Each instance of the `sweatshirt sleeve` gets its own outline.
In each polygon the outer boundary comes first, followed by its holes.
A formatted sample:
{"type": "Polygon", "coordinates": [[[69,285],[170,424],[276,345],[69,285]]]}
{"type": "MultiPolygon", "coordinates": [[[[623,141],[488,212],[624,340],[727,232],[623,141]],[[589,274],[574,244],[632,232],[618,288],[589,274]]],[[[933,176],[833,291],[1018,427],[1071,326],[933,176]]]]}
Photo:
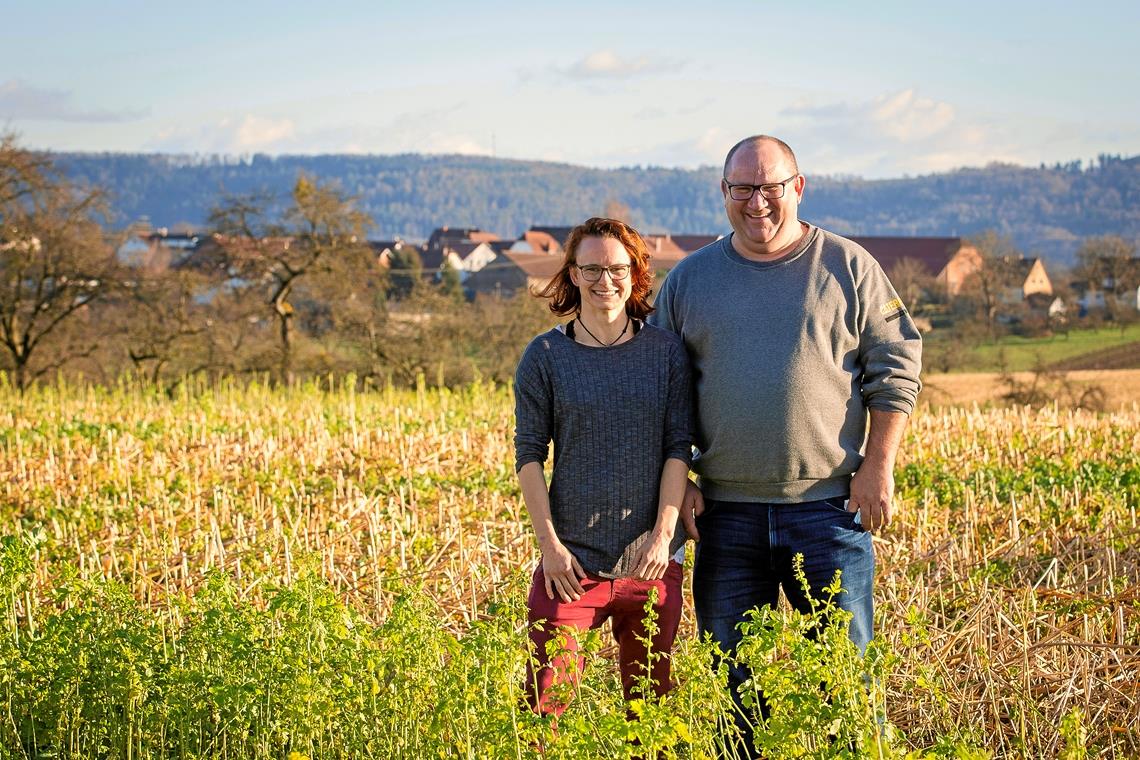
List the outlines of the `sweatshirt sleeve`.
{"type": "Polygon", "coordinates": [[[859,357],[862,370],[862,397],[867,408],[909,414],[913,411],[921,385],[919,376],[921,365],[921,337],[907,309],[877,262],[870,260],[862,277],[857,286],[860,306],[859,315],[859,357]]]}
{"type": "Polygon", "coordinates": [[[672,340],[669,356],[669,384],[664,436],[663,441],[664,459],[679,459],[691,465],[692,453],[692,430],[693,426],[692,403],[692,385],[690,365],[686,350],[679,340],[672,340]]]}
{"type": "Polygon", "coordinates": [[[553,406],[551,381],[541,356],[548,339],[540,335],[528,345],[516,369],[514,385],[516,422],[514,439],[516,472],[530,462],[544,463],[547,457],[549,446],[553,433],[553,406]]]}
{"type": "Polygon", "coordinates": [[[672,271],[666,277],[653,301],[654,310],[646,319],[647,323],[676,334],[680,333],[679,326],[675,324],[672,313],[673,299],[676,279],[672,271]]]}

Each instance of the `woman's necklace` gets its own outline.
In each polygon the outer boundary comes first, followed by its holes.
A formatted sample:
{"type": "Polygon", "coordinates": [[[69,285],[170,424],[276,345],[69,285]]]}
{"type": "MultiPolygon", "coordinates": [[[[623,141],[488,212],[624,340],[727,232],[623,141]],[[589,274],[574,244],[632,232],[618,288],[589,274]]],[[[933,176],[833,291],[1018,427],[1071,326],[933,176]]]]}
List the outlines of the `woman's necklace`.
{"type": "Polygon", "coordinates": [[[608,343],[606,343],[597,338],[588,328],[583,321],[580,316],[576,320],[592,339],[602,347],[610,347],[617,343],[617,341],[621,339],[628,330],[631,320],[627,313],[627,321],[622,330],[614,340],[608,343]]]}

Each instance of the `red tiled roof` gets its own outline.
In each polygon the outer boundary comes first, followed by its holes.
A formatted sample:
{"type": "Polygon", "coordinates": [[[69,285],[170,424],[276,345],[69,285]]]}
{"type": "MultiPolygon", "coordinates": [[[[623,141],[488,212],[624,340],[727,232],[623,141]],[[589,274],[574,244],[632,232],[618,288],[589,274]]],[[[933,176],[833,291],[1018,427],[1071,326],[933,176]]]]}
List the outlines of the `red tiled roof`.
{"type": "Polygon", "coordinates": [[[558,256],[552,256],[548,254],[536,253],[522,253],[506,251],[503,255],[529,277],[544,278],[551,278],[557,273],[562,264],[562,258],[558,256]]]}
{"type": "Polygon", "coordinates": [[[686,253],[691,253],[720,239],[724,235],[703,235],[689,234],[687,235],[671,235],[672,240],[680,249],[686,253]]]}
{"type": "Polygon", "coordinates": [[[426,248],[431,249],[439,248],[445,245],[453,245],[457,243],[470,242],[478,243],[496,241],[500,239],[498,235],[475,228],[458,227],[454,228],[447,226],[433,230],[426,244],[426,248]]]}
{"type": "Polygon", "coordinates": [[[656,269],[670,269],[688,254],[688,251],[684,250],[668,235],[642,235],[649,250],[651,268],[656,269]]]}
{"type": "Polygon", "coordinates": [[[524,253],[504,251],[502,256],[469,276],[465,282],[465,288],[475,292],[501,292],[509,294],[519,289],[546,282],[555,275],[562,263],[562,257],[539,253],[524,253]]]}
{"type": "Polygon", "coordinates": [[[558,240],[549,233],[538,229],[533,229],[524,233],[524,238],[533,253],[547,255],[557,254],[561,252],[561,245],[565,238],[561,241],[558,240]]]}
{"type": "Polygon", "coordinates": [[[549,236],[557,245],[559,249],[564,245],[571,232],[574,227],[568,226],[536,226],[531,227],[528,233],[540,233],[549,236]]]}
{"type": "Polygon", "coordinates": [[[876,259],[884,271],[889,272],[899,261],[909,258],[921,263],[931,276],[937,276],[962,246],[962,239],[955,237],[872,237],[852,236],[848,238],[863,247],[876,259]]]}

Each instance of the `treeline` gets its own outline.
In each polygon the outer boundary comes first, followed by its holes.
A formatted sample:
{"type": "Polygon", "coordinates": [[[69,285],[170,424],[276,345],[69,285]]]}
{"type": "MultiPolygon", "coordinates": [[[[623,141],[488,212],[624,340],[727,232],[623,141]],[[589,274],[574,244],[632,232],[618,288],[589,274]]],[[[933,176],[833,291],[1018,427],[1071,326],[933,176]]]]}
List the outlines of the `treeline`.
{"type": "Polygon", "coordinates": [[[125,235],[112,233],[105,197],[100,188],[76,185],[44,156],[22,149],[11,136],[0,136],[0,374],[19,389],[62,372],[103,383],[133,373],[170,389],[188,376],[265,376],[282,383],[320,374],[355,375],[363,384],[461,384],[480,378],[506,382],[526,341],[554,320],[541,303],[531,298],[464,300],[452,280],[401,277],[380,264],[365,240],[370,219],[341,189],[301,175],[282,198],[260,194],[217,195],[207,216],[208,242],[184,260],[155,256],[129,267],[116,255],[125,235]]]}
{"type": "MultiPolygon", "coordinates": [[[[692,170],[653,168],[596,169],[560,164],[466,156],[394,155],[253,156],[241,158],[139,154],[60,154],[52,156],[68,177],[80,184],[107,189],[114,224],[121,226],[146,216],[155,226],[205,225],[219,195],[264,192],[284,199],[299,174],[307,174],[357,199],[357,207],[370,221],[368,233],[372,238],[423,240],[439,226],[475,226],[511,238],[534,224],[573,225],[613,201],[629,207],[631,221],[648,232],[713,233],[726,231],[715,166],[692,170]]],[[[844,235],[970,236],[992,229],[1013,239],[1020,249],[1068,265],[1084,237],[1109,234],[1130,238],[1140,237],[1140,157],[1101,156],[1083,167],[1079,162],[1034,168],[998,164],[931,175],[877,181],[811,175],[802,213],[807,219],[844,235]]]]}
{"type": "MultiPolygon", "coordinates": [[[[61,373],[105,383],[131,373],[168,389],[189,376],[266,376],[281,383],[320,375],[355,376],[363,384],[463,384],[478,378],[507,382],[525,342],[555,321],[542,302],[528,297],[483,297],[467,302],[456,269],[423,270],[414,246],[396,246],[383,264],[367,241],[375,235],[372,215],[341,183],[301,173],[291,179],[285,191],[215,192],[199,227],[202,241],[187,253],[160,246],[126,260],[122,254],[128,233],[116,229],[118,217],[101,186],[77,182],[47,156],[21,148],[12,136],[0,136],[0,373],[19,389],[61,373]]],[[[1023,252],[1011,237],[992,229],[972,239],[984,263],[953,300],[918,262],[903,260],[888,273],[914,314],[948,334],[930,354],[931,366],[955,370],[968,347],[1016,331],[1029,336],[1069,329],[1070,319],[1020,297],[1011,298],[1025,277],[1023,252]]],[[[1113,284],[1097,317],[1125,325],[1134,320],[1137,279],[1135,239],[1102,234],[1081,240],[1073,274],[1088,283],[1113,284]]],[[[1052,170],[1078,184],[1089,181],[1090,171],[1062,166],[1052,170]]],[[[223,161],[199,161],[196,168],[227,173],[237,166],[223,161]]],[[[1105,158],[1096,172],[1121,171],[1130,162],[1105,158]]],[[[581,187],[582,218],[600,210],[581,187]]],[[[1057,276],[1054,294],[1073,299],[1057,276]]],[[[553,172],[572,172],[572,166],[539,165],[553,172]]],[[[282,172],[288,160],[268,162],[282,172]]]]}

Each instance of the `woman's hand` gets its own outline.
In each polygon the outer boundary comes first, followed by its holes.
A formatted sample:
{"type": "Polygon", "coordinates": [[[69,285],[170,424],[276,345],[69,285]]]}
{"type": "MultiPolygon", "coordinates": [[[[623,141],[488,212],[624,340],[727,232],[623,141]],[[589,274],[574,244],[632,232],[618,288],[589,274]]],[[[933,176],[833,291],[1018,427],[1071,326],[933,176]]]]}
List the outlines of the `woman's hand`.
{"type": "Polygon", "coordinates": [[[556,591],[564,603],[579,600],[584,591],[579,579],[585,579],[587,575],[577,560],[560,541],[555,540],[548,546],[543,546],[542,557],[542,565],[545,582],[545,590],[549,599],[553,600],[556,591]]]}
{"type": "Polygon", "coordinates": [[[648,539],[639,549],[635,557],[633,576],[640,580],[658,580],[664,576],[671,558],[670,553],[670,545],[672,537],[655,529],[648,539]]]}

